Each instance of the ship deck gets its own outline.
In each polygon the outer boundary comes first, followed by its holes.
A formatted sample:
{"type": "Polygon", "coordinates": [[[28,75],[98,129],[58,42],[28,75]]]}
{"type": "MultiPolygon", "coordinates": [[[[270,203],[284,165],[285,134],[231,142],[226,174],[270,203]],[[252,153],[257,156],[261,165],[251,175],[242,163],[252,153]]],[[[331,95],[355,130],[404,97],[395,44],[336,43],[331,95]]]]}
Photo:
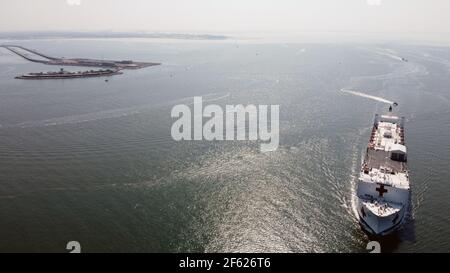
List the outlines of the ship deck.
{"type": "Polygon", "coordinates": [[[377,123],[373,128],[372,133],[363,163],[360,176],[363,181],[371,183],[386,184],[398,188],[409,189],[409,180],[406,160],[406,147],[404,144],[404,135],[403,128],[400,124],[398,117],[392,116],[381,116],[382,120],[377,123]],[[395,160],[391,158],[392,153],[396,153],[405,154],[404,160],[395,160]]]}
{"type": "Polygon", "coordinates": [[[391,202],[386,202],[379,200],[368,200],[366,201],[362,201],[362,204],[364,204],[366,208],[372,212],[374,214],[380,217],[385,217],[394,214],[398,212],[402,209],[403,205],[403,204],[391,202]]]}
{"type": "Polygon", "coordinates": [[[395,161],[390,158],[389,152],[382,150],[378,150],[368,149],[367,153],[366,154],[365,162],[369,168],[370,169],[379,169],[382,167],[386,168],[386,169],[392,173],[404,172],[407,171],[407,167],[405,163],[403,162],[395,161]]]}

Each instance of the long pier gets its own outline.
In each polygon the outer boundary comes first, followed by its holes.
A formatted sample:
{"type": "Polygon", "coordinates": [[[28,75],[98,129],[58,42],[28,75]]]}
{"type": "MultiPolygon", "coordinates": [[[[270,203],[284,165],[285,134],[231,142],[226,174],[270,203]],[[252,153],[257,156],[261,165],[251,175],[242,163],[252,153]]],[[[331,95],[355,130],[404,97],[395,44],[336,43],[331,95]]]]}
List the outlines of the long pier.
{"type": "MultiPolygon", "coordinates": [[[[25,59],[32,62],[44,63],[45,65],[47,62],[48,61],[34,59],[14,49],[14,47],[20,48],[23,49],[25,49],[19,46],[14,46],[0,45],[0,47],[2,47],[25,59]]],[[[44,55],[36,54],[37,55],[41,56],[50,60],[52,60],[47,57],[44,57],[44,55]]],[[[31,52],[33,51],[25,50],[31,52]]]]}
{"type": "Polygon", "coordinates": [[[58,60],[59,58],[52,57],[36,51],[32,49],[29,49],[19,45],[5,45],[1,46],[4,47],[12,51],[9,47],[15,47],[21,49],[25,51],[27,51],[42,57],[46,58],[50,60],[58,60]]]}
{"type": "Polygon", "coordinates": [[[160,63],[142,62],[136,62],[129,60],[118,61],[112,60],[100,60],[81,58],[69,58],[71,59],[53,57],[39,52],[35,50],[29,49],[19,45],[0,45],[2,47],[31,62],[35,62],[50,65],[69,66],[98,67],[103,68],[124,69],[138,69],[147,67],[151,66],[160,65],[160,63]],[[41,60],[33,58],[17,50],[18,49],[25,51],[47,59],[48,60],[41,60]]]}
{"type": "Polygon", "coordinates": [[[70,72],[62,72],[56,73],[52,72],[44,73],[31,73],[16,77],[18,79],[53,79],[78,78],[108,76],[122,74],[120,71],[124,69],[139,69],[151,66],[160,65],[160,63],[140,62],[136,62],[129,60],[120,61],[108,60],[100,60],[80,58],[73,58],[69,59],[63,58],[58,58],[47,55],[34,50],[23,47],[19,45],[0,45],[0,46],[29,61],[48,65],[69,66],[96,67],[103,68],[107,68],[107,70],[88,71],[72,73],[70,72]],[[30,53],[44,58],[43,60],[31,57],[26,53],[30,53]]]}

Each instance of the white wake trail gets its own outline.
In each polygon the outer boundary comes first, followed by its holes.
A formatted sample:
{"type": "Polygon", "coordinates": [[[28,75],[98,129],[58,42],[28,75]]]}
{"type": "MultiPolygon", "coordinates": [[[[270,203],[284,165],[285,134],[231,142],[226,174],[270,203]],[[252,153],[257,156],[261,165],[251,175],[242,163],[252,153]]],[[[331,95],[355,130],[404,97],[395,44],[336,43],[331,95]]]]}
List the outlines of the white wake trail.
{"type": "Polygon", "coordinates": [[[399,61],[403,61],[405,60],[401,57],[391,53],[385,52],[377,52],[378,54],[386,56],[399,61]]]}
{"type": "Polygon", "coordinates": [[[377,101],[382,102],[388,104],[393,104],[394,102],[383,98],[367,94],[357,91],[342,89],[341,88],[341,92],[342,92],[358,96],[371,99],[377,101]]]}

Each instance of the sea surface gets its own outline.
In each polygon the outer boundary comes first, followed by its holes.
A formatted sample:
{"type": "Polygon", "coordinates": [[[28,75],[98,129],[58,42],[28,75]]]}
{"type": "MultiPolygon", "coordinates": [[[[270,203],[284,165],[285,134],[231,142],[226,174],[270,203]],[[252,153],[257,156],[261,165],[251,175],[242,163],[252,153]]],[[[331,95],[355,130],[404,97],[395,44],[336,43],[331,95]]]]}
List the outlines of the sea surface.
{"type": "Polygon", "coordinates": [[[13,79],[18,75],[30,72],[57,71],[60,67],[31,63],[0,47],[0,252],[66,252],[67,241],[79,241],[83,252],[367,252],[366,245],[371,239],[361,229],[356,218],[354,204],[355,184],[375,113],[384,113],[388,107],[386,100],[399,103],[395,111],[406,118],[406,135],[412,192],[411,212],[403,229],[379,241],[383,252],[450,252],[450,47],[393,44],[309,43],[256,42],[248,41],[212,41],[132,39],[53,39],[9,41],[53,56],[94,58],[159,62],[163,65],[132,71],[108,79],[102,78],[28,81],[13,79]],[[192,105],[194,96],[202,96],[205,104],[231,105],[240,104],[280,105],[280,146],[275,152],[261,153],[258,141],[173,141],[171,135],[171,108],[178,104],[192,105]]]}

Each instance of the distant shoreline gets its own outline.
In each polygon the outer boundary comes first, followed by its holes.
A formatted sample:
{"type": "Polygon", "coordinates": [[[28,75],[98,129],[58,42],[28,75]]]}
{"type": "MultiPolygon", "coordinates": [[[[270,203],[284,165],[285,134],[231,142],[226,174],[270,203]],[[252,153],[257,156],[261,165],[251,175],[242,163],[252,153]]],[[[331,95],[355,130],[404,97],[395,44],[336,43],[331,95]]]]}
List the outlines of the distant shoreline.
{"type": "Polygon", "coordinates": [[[0,39],[13,39],[17,40],[38,39],[61,38],[68,39],[91,38],[142,38],[169,39],[192,40],[225,40],[231,38],[223,35],[201,34],[192,34],[170,33],[157,33],[159,32],[151,33],[129,32],[0,32],[0,39]]]}

